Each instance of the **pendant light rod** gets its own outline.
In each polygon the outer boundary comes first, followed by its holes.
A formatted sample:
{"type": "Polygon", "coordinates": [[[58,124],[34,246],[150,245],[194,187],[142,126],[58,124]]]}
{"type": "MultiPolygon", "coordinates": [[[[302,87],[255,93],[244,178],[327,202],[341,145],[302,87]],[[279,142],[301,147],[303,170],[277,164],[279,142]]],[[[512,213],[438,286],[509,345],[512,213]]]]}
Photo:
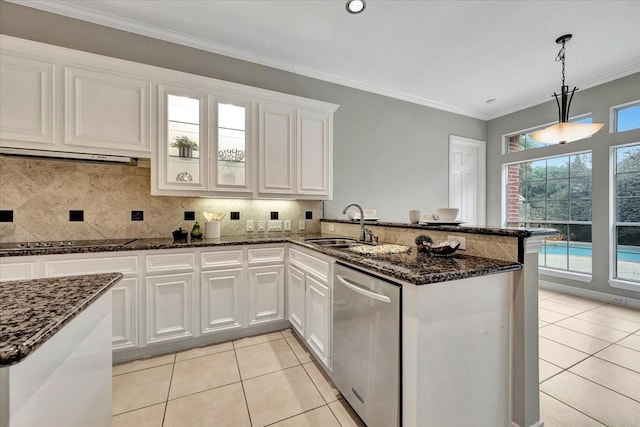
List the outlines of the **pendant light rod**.
{"type": "Polygon", "coordinates": [[[555,97],[559,111],[559,123],[567,123],[569,119],[569,110],[573,96],[578,89],[576,86],[570,92],[568,87],[565,83],[565,56],[566,48],[565,44],[572,38],[572,34],[566,34],[556,39],[556,43],[562,45],[562,46],[556,58],[556,62],[562,62],[562,76],[561,95],[554,92],[553,96],[555,97]]]}

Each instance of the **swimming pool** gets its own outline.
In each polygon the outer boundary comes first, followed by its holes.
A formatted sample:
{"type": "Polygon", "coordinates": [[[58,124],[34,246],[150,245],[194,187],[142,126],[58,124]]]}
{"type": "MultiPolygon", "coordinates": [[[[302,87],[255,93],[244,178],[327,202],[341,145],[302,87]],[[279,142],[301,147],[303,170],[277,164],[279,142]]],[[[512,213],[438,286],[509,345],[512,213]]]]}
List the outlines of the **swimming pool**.
{"type": "MultiPolygon", "coordinates": [[[[587,243],[570,242],[567,248],[566,242],[544,242],[540,250],[540,254],[561,255],[580,256],[591,257],[592,255],[592,245],[587,243]]],[[[620,246],[618,249],[618,260],[632,262],[640,263],[640,247],[630,246],[620,246]]]]}

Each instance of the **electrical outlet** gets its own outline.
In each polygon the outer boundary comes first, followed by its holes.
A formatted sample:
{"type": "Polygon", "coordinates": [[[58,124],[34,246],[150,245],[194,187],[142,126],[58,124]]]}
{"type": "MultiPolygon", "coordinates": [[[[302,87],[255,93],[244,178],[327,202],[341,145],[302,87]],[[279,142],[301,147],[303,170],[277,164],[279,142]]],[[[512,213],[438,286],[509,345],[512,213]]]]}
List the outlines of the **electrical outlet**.
{"type": "Polygon", "coordinates": [[[328,227],[329,232],[335,232],[335,224],[331,223],[330,224],[329,222],[328,227]]]}
{"type": "Polygon", "coordinates": [[[306,221],[304,220],[299,220],[299,231],[305,231],[306,227],[306,221]]]}
{"type": "Polygon", "coordinates": [[[626,299],[625,297],[617,296],[612,296],[612,302],[618,304],[622,305],[626,305],[626,299]]]}
{"type": "Polygon", "coordinates": [[[280,220],[269,220],[268,223],[268,231],[282,231],[282,221],[280,220]]]}
{"type": "Polygon", "coordinates": [[[263,220],[258,220],[258,226],[257,231],[260,232],[264,232],[265,230],[265,221],[263,220]]]}
{"type": "Polygon", "coordinates": [[[254,230],[254,221],[252,220],[247,220],[246,223],[246,231],[249,232],[253,232],[254,230]]]}
{"type": "Polygon", "coordinates": [[[461,236],[447,236],[447,240],[452,241],[459,241],[460,243],[459,250],[465,250],[466,248],[466,238],[461,236]]]}
{"type": "Polygon", "coordinates": [[[291,231],[291,220],[284,220],[284,231],[291,231]]]}

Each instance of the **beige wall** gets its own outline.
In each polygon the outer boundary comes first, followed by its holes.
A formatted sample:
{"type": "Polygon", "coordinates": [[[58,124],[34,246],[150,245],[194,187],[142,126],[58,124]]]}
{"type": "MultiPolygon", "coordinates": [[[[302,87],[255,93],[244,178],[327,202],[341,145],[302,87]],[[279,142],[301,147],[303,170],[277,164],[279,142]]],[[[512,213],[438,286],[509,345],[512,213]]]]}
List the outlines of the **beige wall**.
{"type": "MultiPolygon", "coordinates": [[[[194,221],[183,221],[185,211],[196,211],[196,219],[203,225],[202,211],[222,212],[226,215],[221,224],[221,235],[245,235],[245,219],[269,220],[271,211],[279,211],[279,220],[292,219],[293,230],[297,230],[298,220],[305,219],[305,211],[312,211],[314,220],[306,221],[307,232],[318,232],[320,228],[319,219],[322,214],[322,202],[308,201],[217,199],[150,196],[150,170],[146,168],[102,163],[90,163],[70,161],[26,159],[0,156],[0,210],[14,210],[14,223],[0,223],[0,242],[121,238],[143,238],[172,237],[171,232],[179,227],[191,230],[194,221]],[[69,210],[84,210],[84,222],[69,222],[69,210]],[[144,221],[131,221],[131,210],[144,210],[144,221]],[[240,221],[230,221],[229,216],[231,211],[240,211],[240,221]]],[[[278,235],[277,231],[263,234],[278,235]]]]}

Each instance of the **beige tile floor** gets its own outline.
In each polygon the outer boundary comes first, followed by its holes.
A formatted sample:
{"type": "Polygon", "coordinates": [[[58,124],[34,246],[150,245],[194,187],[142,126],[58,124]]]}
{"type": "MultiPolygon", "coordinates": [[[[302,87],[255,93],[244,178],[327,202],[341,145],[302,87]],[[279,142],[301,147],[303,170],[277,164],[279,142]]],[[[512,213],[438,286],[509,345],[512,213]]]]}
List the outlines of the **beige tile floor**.
{"type": "MultiPolygon", "coordinates": [[[[348,406],[313,358],[290,330],[268,334],[117,365],[113,369],[113,426],[258,426],[321,427],[360,426],[364,425],[348,406]]],[[[540,289],[540,348],[539,353],[541,418],[547,427],[621,426],[640,426],[640,311],[623,307],[540,289]]]]}
{"type": "Polygon", "coordinates": [[[116,365],[113,369],[113,427],[130,426],[140,427],[153,426],[228,426],[333,427],[364,426],[348,406],[322,369],[290,330],[277,332],[116,365]]]}

